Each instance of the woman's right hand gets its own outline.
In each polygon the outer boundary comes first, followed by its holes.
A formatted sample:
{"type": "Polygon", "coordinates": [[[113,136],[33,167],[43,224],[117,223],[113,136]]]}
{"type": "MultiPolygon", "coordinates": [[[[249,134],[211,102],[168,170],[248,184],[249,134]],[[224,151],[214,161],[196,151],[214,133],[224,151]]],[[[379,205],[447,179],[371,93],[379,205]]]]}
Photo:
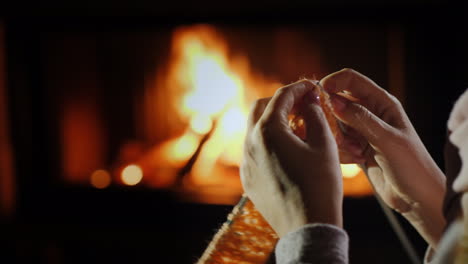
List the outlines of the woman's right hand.
{"type": "MultiPolygon", "coordinates": [[[[387,205],[399,212],[408,219],[432,247],[436,247],[445,226],[445,222],[442,212],[442,206],[445,189],[445,177],[433,160],[421,141],[399,101],[367,77],[351,69],[345,69],[326,76],[320,82],[324,89],[330,94],[335,116],[342,122],[351,128],[353,133],[363,140],[362,148],[366,162],[364,164],[369,178],[377,192],[387,205]],[[354,102],[339,95],[342,91],[350,94],[358,100],[354,102]]],[[[351,143],[357,136],[353,135],[351,143]]],[[[347,147],[343,144],[342,149],[347,147]]]]}

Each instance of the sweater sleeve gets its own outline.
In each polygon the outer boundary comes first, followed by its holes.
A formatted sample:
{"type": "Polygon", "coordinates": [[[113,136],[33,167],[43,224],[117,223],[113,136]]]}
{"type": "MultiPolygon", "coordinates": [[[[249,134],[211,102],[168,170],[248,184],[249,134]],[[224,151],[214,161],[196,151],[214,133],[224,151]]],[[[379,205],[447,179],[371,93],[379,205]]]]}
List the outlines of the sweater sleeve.
{"type": "Polygon", "coordinates": [[[463,221],[455,221],[448,227],[439,243],[437,251],[431,249],[427,249],[424,264],[436,264],[455,263],[455,256],[457,248],[457,245],[462,237],[463,233],[463,221]]]}
{"type": "Polygon", "coordinates": [[[338,264],[348,264],[348,245],[349,241],[347,233],[344,230],[333,225],[325,224],[308,224],[295,231],[289,233],[280,239],[275,250],[277,264],[304,264],[315,263],[338,264]]]}

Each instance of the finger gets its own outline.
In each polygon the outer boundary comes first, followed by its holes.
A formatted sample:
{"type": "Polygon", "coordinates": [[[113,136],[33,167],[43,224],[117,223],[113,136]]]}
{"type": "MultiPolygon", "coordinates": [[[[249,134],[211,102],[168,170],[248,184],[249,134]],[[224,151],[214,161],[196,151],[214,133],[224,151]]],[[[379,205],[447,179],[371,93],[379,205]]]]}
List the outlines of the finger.
{"type": "Polygon", "coordinates": [[[340,126],[341,130],[345,136],[346,137],[350,137],[354,139],[362,139],[362,135],[353,128],[345,124],[340,121],[340,126]]]}
{"type": "Polygon", "coordinates": [[[357,163],[363,163],[365,160],[364,151],[368,143],[366,139],[353,128],[344,124],[341,121],[341,127],[345,129],[341,131],[343,136],[341,141],[337,142],[339,151],[340,159],[340,163],[344,164],[357,163]]]}
{"type": "Polygon", "coordinates": [[[367,148],[368,142],[365,137],[364,137],[357,131],[353,128],[347,125],[340,121],[339,121],[342,134],[342,138],[340,142],[336,142],[338,143],[338,148],[343,151],[352,153],[352,154],[360,157],[363,155],[363,151],[367,148]]]}
{"type": "Polygon", "coordinates": [[[307,144],[313,148],[322,148],[327,144],[335,144],[334,148],[336,149],[336,142],[333,135],[326,118],[318,101],[305,106],[303,112],[303,116],[306,127],[306,138],[307,144]]]}
{"type": "Polygon", "coordinates": [[[268,104],[260,120],[263,122],[271,124],[279,128],[285,128],[289,127],[288,115],[291,111],[293,107],[296,103],[301,101],[308,91],[311,91],[316,85],[312,82],[308,80],[303,80],[281,88],[277,90],[275,94],[271,100],[268,104]]]}
{"type": "Polygon", "coordinates": [[[352,93],[351,94],[359,99],[374,98],[382,96],[386,97],[388,94],[385,90],[380,87],[373,81],[364,75],[354,70],[346,68],[331,74],[325,77],[320,81],[320,85],[329,93],[336,93],[344,91],[348,91],[352,93]]]}
{"type": "Polygon", "coordinates": [[[361,142],[364,140],[359,140],[349,137],[344,137],[342,141],[338,143],[338,147],[340,151],[344,151],[358,157],[363,157],[363,152],[365,148],[365,145],[361,142]]]}
{"type": "Polygon", "coordinates": [[[262,115],[265,109],[272,97],[268,97],[266,98],[262,98],[255,101],[251,108],[251,110],[249,114],[247,125],[247,134],[249,134],[262,115]]]}
{"type": "Polygon", "coordinates": [[[339,150],[339,159],[341,164],[362,164],[365,162],[365,158],[361,156],[356,156],[349,152],[341,150],[339,150]]]}
{"type": "Polygon", "coordinates": [[[379,139],[385,139],[388,134],[393,128],[370,111],[365,107],[357,103],[354,103],[340,96],[332,94],[331,96],[331,100],[334,110],[335,116],[342,122],[354,129],[360,134],[369,142],[375,145],[379,145],[379,139]]]}
{"type": "Polygon", "coordinates": [[[351,69],[344,69],[331,74],[323,78],[320,82],[321,86],[328,92],[332,94],[345,91],[346,92],[350,92],[352,96],[358,99],[360,104],[371,110],[373,112],[378,115],[382,112],[389,106],[394,105],[398,100],[370,79],[362,74],[351,69]]]}

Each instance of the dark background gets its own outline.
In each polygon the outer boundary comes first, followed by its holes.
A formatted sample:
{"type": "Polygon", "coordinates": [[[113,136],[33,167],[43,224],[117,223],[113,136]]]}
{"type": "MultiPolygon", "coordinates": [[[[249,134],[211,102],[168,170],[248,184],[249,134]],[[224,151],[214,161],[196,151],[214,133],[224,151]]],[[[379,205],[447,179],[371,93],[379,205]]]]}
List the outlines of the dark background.
{"type": "MultiPolygon", "coordinates": [[[[237,1],[233,2],[158,2],[142,1],[131,4],[118,2],[89,3],[81,2],[47,2],[31,5],[12,4],[1,11],[6,34],[7,80],[11,140],[13,145],[16,176],[16,204],[15,213],[1,217],[0,241],[6,244],[1,247],[0,263],[192,263],[200,255],[216,229],[221,224],[232,207],[228,205],[211,205],[181,202],[172,193],[141,188],[128,189],[115,187],[104,191],[63,185],[59,178],[56,163],[58,154],[53,110],[48,103],[55,95],[45,87],[44,57],[40,33],[51,29],[55,32],[123,32],[160,30],[167,32],[179,24],[204,22],[219,25],[227,30],[231,27],[255,27],[298,26],[304,28],[325,25],[353,25],[380,28],[389,25],[401,28],[404,36],[404,102],[405,108],[421,138],[438,164],[443,167],[442,149],[445,142],[446,121],[454,101],[468,86],[468,32],[465,6],[454,2],[438,1],[400,1],[389,3],[368,3],[364,1],[272,2],[237,1]]],[[[359,199],[346,198],[344,207],[345,227],[351,237],[351,263],[409,263],[373,197],[359,199]]],[[[359,53],[353,58],[332,57],[329,66],[331,71],[353,66],[359,59],[359,53]]],[[[355,69],[367,74],[383,86],[389,82],[386,73],[375,71],[372,64],[355,69]]],[[[403,222],[420,254],[424,252],[425,244],[410,226],[403,222]]],[[[121,49],[126,46],[105,46],[100,54],[111,61],[108,48],[121,49]]],[[[330,45],[352,45],[356,43],[335,43],[330,35],[330,45]]],[[[116,99],[126,96],[123,91],[116,99]]]]}

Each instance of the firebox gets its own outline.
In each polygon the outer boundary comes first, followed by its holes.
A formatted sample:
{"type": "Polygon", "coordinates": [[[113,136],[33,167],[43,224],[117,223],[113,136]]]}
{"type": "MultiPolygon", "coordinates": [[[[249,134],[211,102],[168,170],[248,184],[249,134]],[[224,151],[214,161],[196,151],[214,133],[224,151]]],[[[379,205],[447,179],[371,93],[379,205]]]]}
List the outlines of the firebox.
{"type": "MultiPolygon", "coordinates": [[[[15,228],[6,231],[6,237],[18,243],[12,245],[22,260],[45,260],[51,263],[111,262],[118,263],[139,263],[159,252],[157,263],[193,263],[242,194],[239,171],[247,115],[254,100],[272,95],[280,87],[303,78],[319,79],[344,67],[353,68],[367,75],[398,98],[417,117],[414,125],[426,131],[423,140],[439,142],[444,130],[432,138],[432,124],[420,118],[428,114],[442,124],[442,114],[418,109],[421,91],[427,92],[426,103],[441,103],[433,91],[414,81],[428,73],[435,77],[436,70],[413,62],[423,54],[422,47],[439,47],[441,42],[427,40],[432,36],[416,24],[379,20],[375,23],[357,19],[323,19],[283,20],[242,19],[238,17],[232,20],[206,19],[180,19],[144,17],[124,17],[49,16],[32,19],[10,18],[3,22],[2,57],[6,63],[4,85],[0,84],[0,120],[1,149],[12,159],[2,159],[0,181],[1,194],[2,215],[9,215],[15,228]],[[422,69],[422,73],[414,75],[415,68],[422,69]]],[[[362,236],[351,248],[353,261],[366,263],[368,254],[389,255],[388,263],[407,260],[389,227],[381,228],[385,221],[376,204],[365,176],[356,165],[343,165],[342,169],[345,197],[345,223],[351,236],[362,236]],[[374,234],[379,234],[383,247],[376,248],[374,234]]],[[[421,253],[425,245],[410,231],[418,244],[421,253]]]]}
{"type": "MultiPolygon", "coordinates": [[[[176,193],[181,199],[207,203],[231,204],[238,200],[242,192],[238,170],[241,158],[244,134],[249,107],[255,99],[270,96],[280,87],[302,78],[318,78],[345,66],[360,69],[397,94],[403,96],[402,53],[403,35],[398,27],[365,25],[277,26],[231,26],[211,24],[184,24],[167,27],[157,26],[117,31],[107,28],[75,28],[71,30],[55,25],[39,30],[37,37],[37,65],[41,70],[40,83],[44,107],[52,143],[55,181],[65,186],[103,189],[107,188],[165,190],[176,193]]],[[[342,165],[346,195],[364,196],[372,193],[367,181],[356,165],[342,165]]]]}

